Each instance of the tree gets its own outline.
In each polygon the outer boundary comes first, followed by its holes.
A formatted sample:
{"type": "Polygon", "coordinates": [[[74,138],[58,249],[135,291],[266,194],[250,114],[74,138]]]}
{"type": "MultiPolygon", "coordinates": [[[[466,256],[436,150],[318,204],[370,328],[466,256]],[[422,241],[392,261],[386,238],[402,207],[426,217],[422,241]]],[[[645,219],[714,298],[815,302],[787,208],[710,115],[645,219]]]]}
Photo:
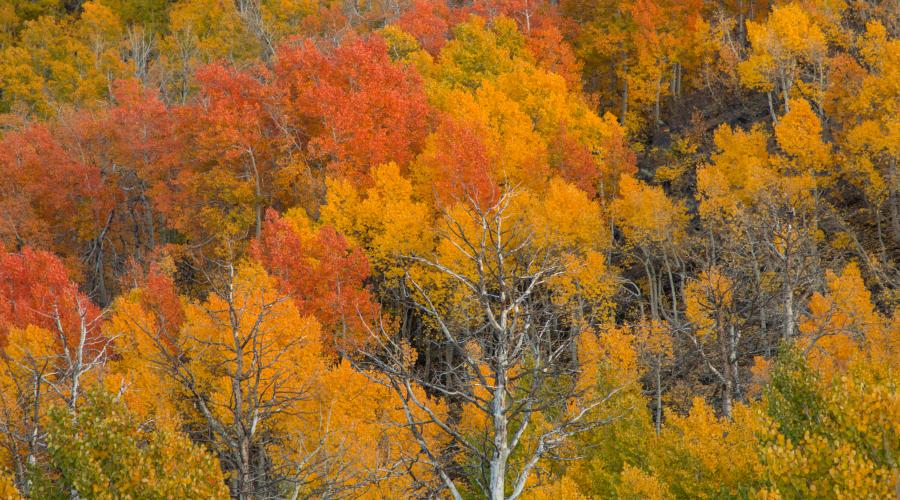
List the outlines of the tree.
{"type": "Polygon", "coordinates": [[[701,2],[674,2],[663,0],[643,0],[587,2],[574,0],[561,3],[561,12],[574,22],[568,29],[569,37],[584,66],[583,79],[587,91],[598,93],[604,106],[601,110],[617,114],[620,123],[632,132],[637,132],[650,122],[651,128],[657,129],[661,123],[661,100],[667,95],[678,98],[691,83],[698,85],[701,80],[697,75],[715,48],[710,42],[710,25],[701,18],[701,2]]]}
{"type": "Polygon", "coordinates": [[[165,95],[175,102],[187,102],[195,87],[193,78],[195,70],[201,66],[222,60],[234,62],[247,60],[260,51],[260,47],[240,18],[234,3],[221,0],[193,0],[178,3],[169,10],[169,33],[160,41],[161,65],[165,70],[162,86],[165,95]]]}
{"type": "Polygon", "coordinates": [[[303,454],[316,448],[306,446],[302,439],[315,439],[299,430],[289,431],[291,416],[302,411],[304,403],[312,399],[311,392],[323,370],[318,323],[311,317],[302,318],[285,296],[279,294],[274,284],[258,265],[225,266],[223,280],[213,284],[215,292],[207,301],[186,307],[184,324],[177,335],[164,329],[168,325],[156,323],[157,330],[145,330],[146,324],[133,323],[133,335],[148,335],[157,347],[152,356],[192,405],[187,421],[208,437],[210,446],[219,456],[224,470],[230,472],[230,488],[234,495],[243,498],[279,491],[302,473],[295,468],[311,457],[303,454]],[[269,474],[268,467],[277,467],[282,473],[269,474]],[[287,450],[294,450],[300,456],[292,456],[287,450]]]}
{"type": "MultiPolygon", "coordinates": [[[[381,349],[368,351],[367,362],[379,369],[405,409],[413,431],[423,423],[414,417],[417,411],[427,415],[425,422],[438,426],[465,458],[459,465],[476,490],[491,498],[517,498],[523,494],[537,465],[563,451],[570,437],[602,424],[596,416],[603,404],[621,389],[617,387],[601,393],[581,388],[576,378],[577,368],[569,358],[574,348],[578,333],[565,330],[560,309],[546,294],[546,283],[563,271],[555,246],[539,247],[523,213],[515,212],[515,194],[502,194],[495,205],[484,208],[472,202],[444,212],[441,223],[444,235],[439,246],[439,259],[410,254],[407,258],[418,268],[406,277],[413,305],[436,328],[438,341],[449,353],[438,374],[429,376],[412,365],[407,341],[384,330],[376,332],[381,349]],[[464,418],[460,425],[435,410],[434,402],[417,396],[410,388],[419,385],[459,404],[464,418]],[[449,291],[454,302],[437,301],[449,291]]],[[[419,445],[452,497],[461,498],[462,486],[454,481],[454,457],[416,436],[419,445]]]]}
{"type": "Polygon", "coordinates": [[[320,167],[336,178],[345,178],[356,184],[367,186],[371,183],[370,170],[377,165],[392,161],[404,167],[420,148],[428,128],[427,117],[428,107],[421,78],[410,66],[390,60],[385,41],[376,34],[366,39],[355,39],[327,50],[317,47],[310,41],[295,40],[284,47],[275,66],[275,83],[281,93],[288,126],[296,135],[295,139],[303,148],[307,168],[320,167]]]}
{"type": "Polygon", "coordinates": [[[0,185],[4,194],[2,235],[6,249],[13,250],[28,246],[55,250],[76,262],[89,245],[105,239],[115,207],[115,193],[107,183],[101,166],[88,162],[74,154],[47,125],[35,124],[3,136],[3,152],[0,157],[3,168],[0,185]],[[72,187],[68,192],[46,182],[51,177],[72,187]]]}
{"type": "Polygon", "coordinates": [[[685,316],[693,324],[695,333],[692,339],[708,368],[722,382],[722,410],[725,416],[731,417],[733,401],[741,396],[740,377],[738,363],[738,345],[740,338],[740,333],[736,326],[737,316],[735,309],[734,294],[735,283],[719,269],[713,268],[703,273],[698,279],[690,281],[685,290],[685,316]],[[721,368],[715,368],[704,350],[703,345],[708,338],[718,342],[722,365],[721,368]]]}
{"type": "Polygon", "coordinates": [[[651,321],[657,322],[664,319],[677,323],[679,319],[678,297],[684,289],[685,261],[681,254],[686,243],[687,214],[684,207],[668,198],[660,187],[647,185],[630,176],[623,176],[620,183],[620,195],[610,206],[614,222],[622,231],[628,244],[640,252],[638,259],[642,265],[646,276],[649,299],[651,321]],[[668,283],[671,303],[670,309],[666,310],[663,303],[664,289],[668,283]],[[676,289],[676,277],[680,286],[676,289]]]}
{"type": "Polygon", "coordinates": [[[83,277],[85,286],[92,298],[102,305],[108,304],[117,290],[117,280],[124,273],[129,257],[142,261],[153,252],[157,244],[167,242],[165,228],[158,209],[166,207],[158,188],[171,173],[180,144],[174,138],[171,116],[155,93],[141,88],[135,81],[118,81],[111,86],[111,95],[117,102],[97,110],[70,113],[53,123],[29,125],[5,134],[2,139],[0,190],[4,195],[0,205],[0,238],[8,249],[30,246],[53,251],[64,257],[68,266],[83,277]],[[52,177],[70,188],[60,189],[58,184],[45,182],[52,177]]]}
{"type": "MultiPolygon", "coordinates": [[[[798,349],[786,350],[777,361],[764,398],[770,430],[763,438],[761,445],[761,457],[764,464],[767,488],[782,495],[797,496],[820,494],[835,498],[850,492],[878,497],[891,497],[896,489],[896,473],[893,463],[900,442],[896,436],[896,396],[892,388],[897,376],[880,361],[896,364],[896,349],[888,360],[875,356],[863,345],[858,344],[849,364],[832,375],[818,372],[815,359],[805,360],[798,349]]],[[[847,354],[835,351],[836,356],[847,354]]]]}
{"type": "Polygon", "coordinates": [[[369,341],[366,325],[378,321],[379,309],[365,283],[370,277],[369,263],[358,247],[353,247],[332,226],[311,227],[311,223],[305,215],[293,211],[280,218],[274,211],[269,211],[262,235],[253,248],[253,254],[279,282],[283,290],[291,295],[301,314],[315,316],[325,329],[323,341],[329,354],[349,355],[369,341]]]}
{"type": "Polygon", "coordinates": [[[274,91],[265,81],[267,70],[260,68],[242,71],[232,66],[213,64],[204,67],[196,73],[200,97],[177,110],[178,132],[181,136],[182,168],[170,168],[161,172],[165,176],[157,186],[166,190],[159,194],[160,204],[174,227],[197,243],[211,246],[211,254],[239,252],[242,241],[260,234],[266,207],[273,203],[277,194],[277,179],[284,135],[273,117],[276,108],[274,91]],[[182,209],[186,199],[200,200],[190,212],[182,209]]]}
{"type": "Polygon", "coordinates": [[[1,417],[5,458],[14,471],[17,484],[27,493],[28,487],[26,472],[45,453],[46,445],[44,426],[47,412],[54,405],[64,406],[73,412],[77,409],[83,392],[110,354],[111,339],[103,335],[100,328],[102,316],[98,308],[78,290],[77,284],[69,280],[62,262],[51,254],[26,248],[20,253],[0,254],[0,327],[3,349],[0,355],[0,383],[3,387],[1,417]]]}
{"type": "Polygon", "coordinates": [[[621,391],[603,410],[604,416],[611,419],[608,424],[574,438],[573,447],[583,451],[582,459],[567,465],[562,480],[570,479],[578,485],[580,492],[589,498],[623,494],[632,489],[627,476],[639,475],[638,471],[649,471],[651,454],[658,443],[654,440],[653,422],[640,380],[647,368],[641,363],[642,333],[634,328],[609,326],[594,334],[586,331],[579,339],[579,380],[583,387],[592,387],[595,392],[602,393],[621,386],[621,391]]]}
{"type": "Polygon", "coordinates": [[[795,1],[782,6],[773,6],[772,11],[765,23],[747,22],[747,33],[752,49],[750,55],[739,67],[742,82],[749,87],[767,93],[772,121],[777,122],[776,112],[772,100],[772,93],[780,94],[785,112],[790,111],[790,103],[795,87],[800,89],[799,93],[811,99],[821,107],[821,96],[824,89],[827,48],[825,34],[804,9],[795,1]]]}
{"type": "Polygon", "coordinates": [[[764,426],[754,408],[738,404],[730,417],[717,417],[713,409],[698,397],[693,402],[690,412],[684,416],[671,413],[666,416],[667,423],[651,456],[650,461],[659,479],[676,497],[737,496],[758,484],[760,460],[757,450],[757,433],[763,432],[764,426]]]}
{"type": "Polygon", "coordinates": [[[417,199],[412,183],[400,174],[400,168],[395,162],[376,167],[373,171],[374,186],[360,191],[349,182],[338,180],[330,181],[327,200],[322,210],[323,221],[334,226],[339,232],[349,237],[364,249],[376,270],[390,276],[395,276],[398,271],[394,270],[398,255],[429,252],[433,248],[432,223],[433,216],[429,205],[417,199]]]}
{"type": "Polygon", "coordinates": [[[76,284],[68,279],[65,269],[57,258],[46,252],[38,252],[27,248],[20,253],[0,255],[0,303],[4,304],[0,312],[0,324],[6,333],[11,328],[25,328],[31,325],[43,329],[54,340],[44,339],[49,345],[43,347],[55,352],[54,370],[59,370],[55,375],[60,387],[52,387],[70,408],[75,408],[81,392],[82,377],[105,360],[110,339],[104,337],[100,331],[102,313],[78,288],[76,284]]]}
{"type": "Polygon", "coordinates": [[[894,241],[900,240],[900,200],[896,187],[897,165],[898,152],[894,138],[897,116],[894,111],[898,106],[896,94],[890,90],[890,82],[895,80],[900,67],[896,54],[900,41],[889,36],[884,25],[876,21],[866,23],[866,32],[857,39],[861,58],[860,62],[847,54],[835,56],[826,95],[826,112],[837,124],[838,138],[844,157],[838,165],[842,176],[863,192],[870,203],[880,238],[882,210],[887,209],[894,241]]]}
{"type": "MultiPolygon", "coordinates": [[[[711,255],[727,254],[732,258],[746,263],[758,287],[762,282],[764,271],[775,272],[779,276],[781,288],[780,293],[782,337],[789,338],[794,335],[797,312],[795,306],[798,290],[813,280],[817,266],[816,235],[819,230],[819,215],[823,205],[818,202],[817,178],[809,171],[795,171],[787,159],[769,152],[766,143],[768,136],[759,127],[748,131],[734,130],[725,124],[716,131],[715,140],[718,151],[712,157],[713,163],[697,170],[699,213],[706,220],[711,234],[733,235],[725,238],[710,239],[711,255]]],[[[760,307],[759,322],[765,329],[769,323],[767,313],[760,307]]],[[[780,131],[790,150],[787,139],[793,118],[780,131]]],[[[763,303],[770,301],[765,296],[750,299],[763,303]]],[[[816,155],[826,152],[823,146],[816,155]]],[[[771,293],[760,287],[758,291],[771,293]]],[[[806,133],[795,130],[794,134],[806,133]]]]}
{"type": "Polygon", "coordinates": [[[662,384],[662,372],[664,365],[670,364],[674,355],[669,329],[664,324],[650,323],[649,325],[637,325],[638,351],[653,373],[655,397],[655,414],[656,432],[659,436],[662,426],[663,408],[662,395],[663,391],[662,384]]]}
{"type": "Polygon", "coordinates": [[[126,75],[127,71],[119,50],[122,39],[122,25],[115,13],[99,2],[87,2],[79,19],[73,20],[46,15],[28,20],[18,37],[18,44],[0,49],[0,82],[3,82],[4,92],[0,102],[0,108],[7,112],[15,109],[41,116],[55,116],[68,103],[79,103],[91,108],[108,98],[111,81],[126,75]]]}
{"type": "Polygon", "coordinates": [[[43,498],[67,498],[74,495],[83,498],[114,498],[128,496],[147,498],[193,497],[214,498],[227,498],[227,489],[216,458],[203,448],[191,442],[188,437],[172,430],[148,427],[143,424],[110,394],[95,390],[87,395],[85,402],[75,413],[59,408],[52,411],[47,429],[48,458],[32,471],[34,487],[30,494],[43,498]]]}
{"type": "MultiPolygon", "coordinates": [[[[123,397],[146,417],[182,423],[193,438],[200,441],[219,457],[233,496],[280,495],[332,495],[378,491],[393,497],[428,486],[430,474],[400,423],[406,420],[379,382],[380,374],[355,372],[347,362],[337,364],[323,353],[319,324],[313,316],[301,316],[291,299],[257,263],[247,262],[231,268],[214,284],[216,292],[203,302],[191,302],[173,295],[165,277],[152,270],[144,285],[116,303],[106,331],[115,332],[121,357],[109,366],[111,381],[122,385],[123,397]]],[[[427,425],[421,430],[429,443],[435,442],[436,431],[427,425]]],[[[421,389],[414,389],[424,399],[421,389]]]]}

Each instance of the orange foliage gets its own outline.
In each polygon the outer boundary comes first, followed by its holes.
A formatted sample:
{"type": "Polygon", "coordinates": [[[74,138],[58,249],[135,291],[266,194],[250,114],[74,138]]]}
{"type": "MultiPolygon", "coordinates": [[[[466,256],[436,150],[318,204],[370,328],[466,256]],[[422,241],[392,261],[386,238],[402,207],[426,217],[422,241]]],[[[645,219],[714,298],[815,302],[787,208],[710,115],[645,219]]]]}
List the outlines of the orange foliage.
{"type": "Polygon", "coordinates": [[[99,331],[100,310],[78,289],[78,284],[70,280],[63,264],[58,258],[47,252],[34,250],[26,247],[19,253],[0,253],[0,342],[4,342],[11,328],[24,328],[30,324],[64,335],[68,342],[76,342],[80,335],[83,324],[88,329],[88,335],[96,335],[99,331]]]}
{"type": "Polygon", "coordinates": [[[500,189],[498,183],[503,179],[497,179],[491,153],[482,138],[486,134],[473,123],[446,117],[441,122],[435,133],[430,136],[423,152],[416,162],[417,174],[423,177],[422,184],[433,189],[433,196],[442,203],[448,205],[458,202],[464,202],[470,199],[479,207],[486,209],[494,204],[500,196],[500,189]]]}
{"type": "Polygon", "coordinates": [[[295,213],[282,217],[272,210],[268,210],[266,222],[259,240],[253,246],[253,254],[279,282],[280,286],[292,296],[301,314],[315,316],[322,324],[330,338],[323,339],[331,353],[351,353],[366,343],[369,336],[367,329],[378,322],[379,310],[365,283],[370,274],[368,260],[359,248],[352,246],[332,226],[324,226],[314,229],[304,215],[295,213]]]}
{"type": "Polygon", "coordinates": [[[428,129],[426,101],[421,79],[411,68],[391,61],[384,40],[376,35],[365,40],[356,39],[330,49],[319,48],[310,41],[296,40],[281,49],[275,69],[276,84],[284,99],[283,108],[292,125],[306,131],[303,135],[309,138],[308,152],[312,160],[325,163],[329,173],[366,184],[370,181],[369,170],[377,164],[393,161],[405,165],[420,147],[428,129]]]}

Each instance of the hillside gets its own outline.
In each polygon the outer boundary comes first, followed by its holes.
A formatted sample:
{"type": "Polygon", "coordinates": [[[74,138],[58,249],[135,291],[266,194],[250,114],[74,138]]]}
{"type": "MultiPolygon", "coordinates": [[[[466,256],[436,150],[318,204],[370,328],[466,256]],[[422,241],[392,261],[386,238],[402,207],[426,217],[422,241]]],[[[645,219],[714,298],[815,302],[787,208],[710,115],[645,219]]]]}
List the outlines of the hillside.
{"type": "Polygon", "coordinates": [[[858,0],[347,0],[3,0],[0,11],[0,496],[36,498],[890,498],[900,497],[900,258],[900,7],[896,1],[858,0]]]}

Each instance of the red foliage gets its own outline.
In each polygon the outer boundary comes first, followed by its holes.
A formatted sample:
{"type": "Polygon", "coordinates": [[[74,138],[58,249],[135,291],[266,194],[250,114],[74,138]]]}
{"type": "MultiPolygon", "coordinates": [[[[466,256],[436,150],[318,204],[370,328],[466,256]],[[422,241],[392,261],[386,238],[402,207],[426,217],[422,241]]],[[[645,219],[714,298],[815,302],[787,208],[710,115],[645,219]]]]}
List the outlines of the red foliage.
{"type": "Polygon", "coordinates": [[[432,138],[434,142],[420,158],[421,165],[431,178],[431,184],[439,201],[447,203],[472,200],[481,208],[491,207],[498,199],[500,190],[498,186],[490,153],[481,138],[483,134],[475,123],[464,122],[445,116],[432,138]]]}
{"type": "Polygon", "coordinates": [[[598,160],[589,149],[561,127],[555,140],[550,142],[549,149],[551,166],[558,171],[563,178],[574,184],[587,193],[593,194],[597,192],[601,171],[598,165],[598,160]]]}
{"type": "Polygon", "coordinates": [[[540,67],[548,71],[558,74],[564,78],[569,89],[575,91],[581,90],[581,65],[570,45],[566,42],[560,29],[554,24],[546,23],[545,25],[532,30],[526,41],[527,47],[535,57],[536,61],[540,67]]]}
{"type": "Polygon", "coordinates": [[[144,287],[146,291],[145,301],[157,315],[158,319],[164,323],[160,328],[172,335],[177,334],[185,320],[185,314],[183,306],[171,277],[162,272],[156,264],[151,264],[144,287]]]}
{"type": "Polygon", "coordinates": [[[395,23],[399,28],[415,37],[423,49],[436,56],[449,38],[450,29],[456,18],[460,17],[458,12],[451,10],[447,3],[442,1],[414,0],[409,9],[404,12],[395,23]]]}
{"type": "Polygon", "coordinates": [[[629,146],[628,141],[623,131],[619,131],[605,136],[601,144],[602,155],[601,156],[602,164],[600,180],[602,184],[601,195],[608,199],[614,197],[618,192],[619,179],[624,175],[634,175],[637,171],[637,158],[633,149],[629,146]]]}
{"type": "Polygon", "coordinates": [[[179,110],[179,129],[191,139],[191,159],[202,163],[211,161],[221,163],[236,162],[242,165],[250,150],[260,160],[274,158],[277,134],[276,127],[272,120],[271,89],[265,82],[267,75],[265,71],[241,71],[223,64],[211,64],[197,71],[196,77],[200,90],[200,98],[179,110]]]}
{"type": "Polygon", "coordinates": [[[254,243],[252,253],[279,282],[282,288],[291,295],[301,314],[315,315],[331,338],[323,339],[333,354],[361,346],[368,338],[366,323],[378,319],[379,309],[365,283],[370,275],[370,269],[368,261],[360,249],[349,244],[346,239],[330,226],[324,226],[307,234],[301,234],[287,220],[283,219],[272,209],[266,213],[266,222],[259,240],[254,243]]]}
{"type": "Polygon", "coordinates": [[[83,323],[87,329],[89,335],[99,334],[100,310],[78,289],[78,285],[69,279],[66,269],[61,260],[49,252],[39,251],[26,247],[21,252],[0,254],[0,341],[5,342],[10,328],[23,328],[29,325],[35,325],[57,333],[60,327],[70,347],[79,337],[83,323]]]}
{"type": "Polygon", "coordinates": [[[370,167],[393,160],[402,165],[408,163],[419,149],[428,129],[428,106],[421,79],[413,69],[390,60],[384,40],[375,35],[365,40],[356,39],[327,52],[308,40],[281,48],[276,66],[276,84],[286,100],[284,107],[293,127],[307,137],[309,155],[326,163],[330,173],[364,184],[368,182],[370,167]]]}
{"type": "MultiPolygon", "coordinates": [[[[64,115],[52,125],[35,125],[5,135],[0,146],[0,238],[9,250],[30,246],[51,250],[64,257],[72,264],[84,258],[108,258],[112,255],[126,256],[140,247],[153,247],[155,229],[147,184],[168,174],[179,149],[173,139],[173,128],[166,108],[154,93],[142,89],[133,80],[115,83],[113,90],[115,105],[97,110],[82,110],[64,115]],[[106,250],[104,255],[95,249],[101,236],[106,250]]],[[[103,275],[88,275],[101,300],[107,299],[103,275]]],[[[86,272],[99,269],[95,262],[85,262],[86,272]]]]}
{"type": "Polygon", "coordinates": [[[71,255],[77,254],[77,248],[68,248],[69,242],[81,240],[86,235],[96,234],[105,223],[114,202],[109,191],[105,188],[103,174],[97,166],[83,162],[68,152],[47,125],[37,124],[20,131],[7,133],[0,144],[0,198],[4,206],[1,236],[9,249],[25,245],[45,245],[51,242],[65,245],[60,249],[71,255]]]}

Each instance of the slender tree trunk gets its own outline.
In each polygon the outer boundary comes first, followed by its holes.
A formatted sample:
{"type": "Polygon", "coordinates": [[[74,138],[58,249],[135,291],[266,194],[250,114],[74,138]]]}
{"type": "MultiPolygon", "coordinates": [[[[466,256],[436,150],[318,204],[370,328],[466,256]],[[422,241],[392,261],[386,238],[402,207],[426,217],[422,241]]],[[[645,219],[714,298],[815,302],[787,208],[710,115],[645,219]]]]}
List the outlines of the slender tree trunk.
{"type": "Polygon", "coordinates": [[[241,439],[240,446],[240,456],[239,471],[241,487],[239,497],[241,500],[254,498],[252,484],[251,459],[249,438],[245,437],[241,439]]]}
{"type": "Polygon", "coordinates": [[[888,177],[890,189],[889,201],[890,205],[892,235],[894,243],[900,242],[900,193],[898,193],[900,181],[900,176],[897,171],[897,162],[896,158],[892,158],[890,162],[890,169],[888,177]]]}
{"type": "Polygon", "coordinates": [[[501,336],[501,344],[497,356],[497,368],[495,372],[496,386],[494,390],[492,405],[492,415],[494,431],[494,449],[490,465],[490,492],[491,500],[503,500],[505,496],[505,478],[508,458],[510,452],[508,446],[508,424],[506,412],[506,354],[505,339],[501,336]]]}
{"type": "Polygon", "coordinates": [[[784,314],[783,339],[790,339],[793,335],[794,308],[793,299],[793,287],[791,275],[792,257],[789,244],[785,251],[785,267],[784,272],[783,295],[784,314]]]}
{"type": "Polygon", "coordinates": [[[626,117],[628,111],[628,107],[629,89],[627,75],[627,63],[624,68],[624,77],[622,78],[623,84],[623,90],[621,106],[621,115],[619,120],[620,124],[624,125],[626,117]]]}
{"type": "Polygon", "coordinates": [[[726,332],[721,317],[716,322],[717,334],[718,334],[723,366],[721,376],[723,383],[722,409],[724,416],[731,418],[732,414],[733,400],[734,388],[733,390],[732,368],[731,366],[732,360],[731,337],[729,332],[726,332]]]}
{"type": "Polygon", "coordinates": [[[664,261],[666,268],[670,289],[671,297],[673,318],[676,323],[678,322],[678,294],[676,290],[675,283],[671,266],[666,252],[663,252],[664,261]]]}
{"type": "Polygon", "coordinates": [[[255,207],[255,235],[258,240],[261,236],[261,229],[263,216],[262,193],[260,174],[253,149],[251,147],[248,151],[252,173],[254,179],[255,199],[254,203],[255,207]]]}
{"type": "Polygon", "coordinates": [[[662,404],[661,399],[661,361],[657,354],[656,365],[656,409],[655,407],[656,419],[655,426],[656,434],[659,435],[661,431],[662,404]]]}
{"type": "Polygon", "coordinates": [[[736,399],[740,400],[742,397],[742,392],[740,382],[740,377],[737,352],[740,335],[733,323],[729,325],[729,363],[731,371],[732,387],[732,399],[736,399]]]}
{"type": "Polygon", "coordinates": [[[659,304],[657,284],[657,279],[654,270],[649,262],[649,259],[644,261],[645,272],[648,282],[649,299],[651,312],[651,320],[655,322],[659,321],[659,304]]]}
{"type": "Polygon", "coordinates": [[[662,79],[661,77],[657,79],[654,108],[654,130],[658,130],[659,126],[660,118],[660,103],[662,87],[662,79]]]}
{"type": "Polygon", "coordinates": [[[778,122],[777,116],[775,112],[771,91],[767,93],[768,106],[772,122],[776,125],[778,122]]]}

